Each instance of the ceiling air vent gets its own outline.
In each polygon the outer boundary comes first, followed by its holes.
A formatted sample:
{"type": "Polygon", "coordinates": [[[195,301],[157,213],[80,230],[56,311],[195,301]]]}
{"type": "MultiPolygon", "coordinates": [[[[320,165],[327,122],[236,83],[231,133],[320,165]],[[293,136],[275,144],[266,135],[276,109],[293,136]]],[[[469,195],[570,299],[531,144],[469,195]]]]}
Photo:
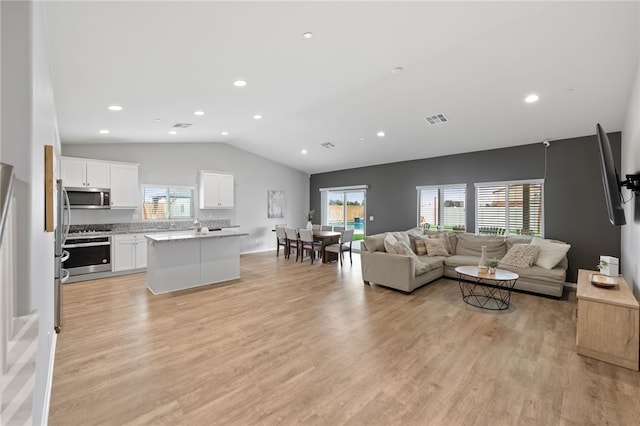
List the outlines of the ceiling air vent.
{"type": "Polygon", "coordinates": [[[193,124],[189,123],[177,123],[172,126],[175,128],[187,128],[191,126],[193,124]]]}
{"type": "Polygon", "coordinates": [[[449,121],[447,117],[443,114],[436,114],[426,117],[425,118],[425,119],[431,127],[439,124],[447,123],[449,121]]]}
{"type": "Polygon", "coordinates": [[[336,146],[330,142],[324,142],[326,143],[322,143],[321,146],[323,146],[323,147],[328,149],[333,148],[336,146]]]}

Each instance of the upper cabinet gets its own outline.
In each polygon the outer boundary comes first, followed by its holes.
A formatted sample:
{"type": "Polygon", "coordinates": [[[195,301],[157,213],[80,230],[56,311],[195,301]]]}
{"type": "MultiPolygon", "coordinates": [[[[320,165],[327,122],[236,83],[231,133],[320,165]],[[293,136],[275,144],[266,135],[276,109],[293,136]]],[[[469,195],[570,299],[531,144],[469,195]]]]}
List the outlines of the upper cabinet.
{"type": "Polygon", "coordinates": [[[139,206],[141,197],[138,181],[138,164],[120,164],[112,163],[111,167],[111,208],[129,208],[134,209],[139,206]]]}
{"type": "Polygon", "coordinates": [[[60,157],[60,173],[64,187],[75,188],[93,188],[110,189],[110,208],[137,209],[140,204],[140,191],[138,177],[138,164],[113,162],[70,157],[60,157]]]}
{"type": "Polygon", "coordinates": [[[110,163],[104,162],[77,158],[61,157],[61,178],[65,187],[96,188],[111,188],[110,171],[110,163]]]}
{"type": "Polygon", "coordinates": [[[234,208],[234,176],[230,174],[217,173],[213,172],[201,171],[199,181],[200,209],[230,209],[234,208]]]}

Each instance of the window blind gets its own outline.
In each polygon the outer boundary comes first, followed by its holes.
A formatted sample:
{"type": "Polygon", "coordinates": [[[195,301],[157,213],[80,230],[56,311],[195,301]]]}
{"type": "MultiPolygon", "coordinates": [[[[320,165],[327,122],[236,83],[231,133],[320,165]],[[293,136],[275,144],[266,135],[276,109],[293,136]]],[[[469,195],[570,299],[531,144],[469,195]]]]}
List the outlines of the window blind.
{"type": "Polygon", "coordinates": [[[191,188],[177,188],[153,186],[143,186],[143,218],[152,220],[159,219],[171,219],[190,218],[194,217],[194,190],[191,188]]]}
{"type": "Polygon", "coordinates": [[[450,230],[465,230],[466,222],[466,185],[449,185],[445,186],[433,186],[417,187],[418,193],[418,223],[421,227],[427,222],[433,230],[441,226],[445,229],[450,230]]]}
{"type": "Polygon", "coordinates": [[[543,208],[542,204],[543,182],[518,182],[516,183],[476,184],[476,216],[476,232],[483,234],[531,235],[542,236],[543,232],[543,208]]]}

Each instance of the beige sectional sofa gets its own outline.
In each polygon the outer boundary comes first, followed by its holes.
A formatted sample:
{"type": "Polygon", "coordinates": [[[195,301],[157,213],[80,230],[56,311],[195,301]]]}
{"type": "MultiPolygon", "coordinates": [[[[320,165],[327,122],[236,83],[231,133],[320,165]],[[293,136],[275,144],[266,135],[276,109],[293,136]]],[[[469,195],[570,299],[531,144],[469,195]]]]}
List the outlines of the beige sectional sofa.
{"type": "MultiPolygon", "coordinates": [[[[486,247],[487,257],[501,259],[516,244],[531,244],[532,237],[516,236],[479,235],[465,233],[446,233],[428,232],[428,235],[423,235],[419,227],[413,230],[390,233],[399,241],[410,241],[409,245],[414,253],[398,254],[387,252],[384,241],[389,233],[385,233],[367,236],[362,244],[361,255],[362,279],[368,284],[374,283],[409,293],[421,286],[442,277],[459,278],[455,270],[456,266],[478,265],[481,255],[482,246],[486,247]],[[448,256],[416,255],[415,239],[428,237],[448,241],[448,247],[451,252],[448,256]]],[[[520,277],[515,285],[515,289],[557,297],[562,297],[568,263],[566,253],[558,264],[550,269],[535,264],[529,267],[522,268],[500,263],[498,267],[518,273],[520,277]]],[[[542,240],[542,242],[563,243],[553,240],[542,240]]]]}

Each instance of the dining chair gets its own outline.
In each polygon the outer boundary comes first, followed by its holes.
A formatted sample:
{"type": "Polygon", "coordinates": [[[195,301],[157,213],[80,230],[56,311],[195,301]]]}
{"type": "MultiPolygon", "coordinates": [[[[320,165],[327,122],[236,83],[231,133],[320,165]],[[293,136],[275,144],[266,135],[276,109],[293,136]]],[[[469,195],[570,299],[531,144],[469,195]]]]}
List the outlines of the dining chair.
{"type": "Polygon", "coordinates": [[[300,239],[300,253],[301,263],[304,259],[304,255],[305,251],[309,252],[311,259],[311,264],[313,264],[316,253],[320,254],[319,253],[322,248],[322,244],[317,242],[313,238],[313,234],[312,230],[306,229],[299,229],[300,239]]]}
{"type": "Polygon", "coordinates": [[[333,226],[333,231],[336,232],[343,232],[346,228],[343,226],[333,226]]]}
{"type": "Polygon", "coordinates": [[[321,230],[321,225],[317,224],[313,224],[312,226],[312,230],[314,231],[319,230],[321,230]]]}
{"type": "Polygon", "coordinates": [[[321,231],[332,231],[332,226],[326,225],[321,225],[321,231]]]}
{"type": "Polygon", "coordinates": [[[282,245],[283,247],[283,251],[286,258],[288,247],[287,238],[286,234],[285,227],[280,225],[276,225],[275,229],[277,242],[277,256],[279,256],[279,250],[282,245]]]}
{"type": "Polygon", "coordinates": [[[348,251],[350,255],[350,261],[352,265],[352,245],[354,230],[350,229],[342,232],[341,238],[339,243],[327,245],[324,249],[325,251],[337,253],[340,261],[340,264],[342,267],[344,252],[348,251]]]}
{"type": "Polygon", "coordinates": [[[285,231],[287,240],[286,259],[290,258],[291,250],[296,250],[296,262],[299,254],[299,246],[298,231],[293,228],[285,228],[285,231]]]}

